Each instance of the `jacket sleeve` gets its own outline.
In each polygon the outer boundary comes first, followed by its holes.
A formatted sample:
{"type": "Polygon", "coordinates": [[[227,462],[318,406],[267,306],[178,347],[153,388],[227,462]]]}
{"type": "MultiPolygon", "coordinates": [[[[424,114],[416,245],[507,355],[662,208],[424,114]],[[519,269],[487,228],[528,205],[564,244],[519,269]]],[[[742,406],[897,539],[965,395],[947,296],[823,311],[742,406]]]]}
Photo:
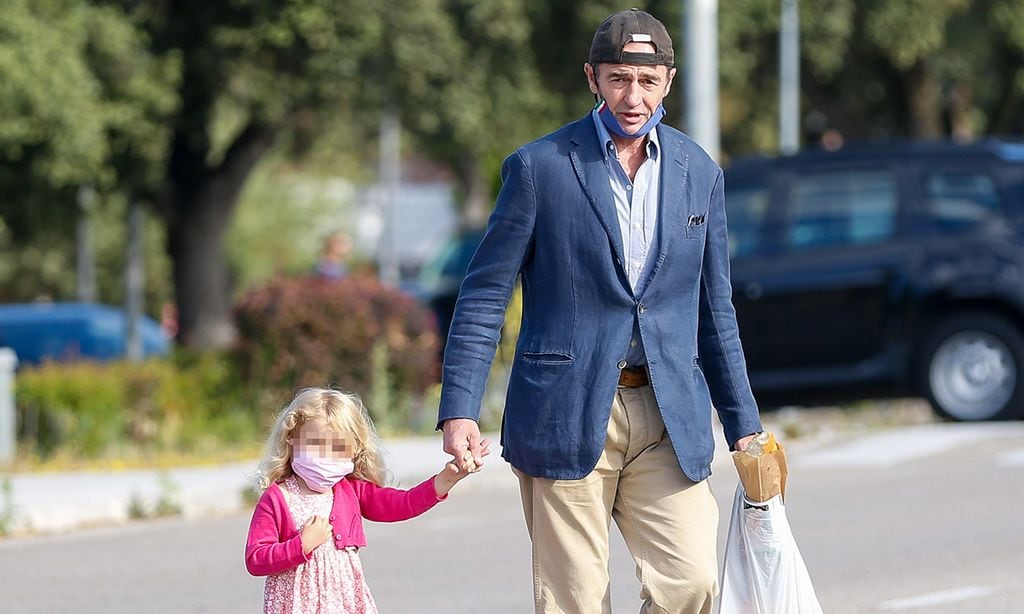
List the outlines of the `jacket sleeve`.
{"type": "Polygon", "coordinates": [[[536,215],[536,195],[530,169],[521,152],[517,151],[504,161],[501,173],[503,184],[483,239],[470,263],[457,300],[443,361],[442,388],[437,428],[446,420],[456,418],[478,419],[487,378],[495,353],[508,302],[517,276],[531,246],[536,215]]]}
{"type": "Polygon", "coordinates": [[[359,502],[361,515],[371,521],[390,522],[405,520],[422,514],[447,497],[438,498],[434,486],[434,478],[431,477],[410,490],[382,487],[368,481],[354,480],[355,489],[359,502]]]}
{"type": "Polygon", "coordinates": [[[245,555],[246,569],[251,575],[260,576],[273,575],[293,568],[309,560],[303,552],[300,532],[285,541],[280,541],[281,529],[284,523],[283,508],[271,495],[272,486],[263,493],[255,508],[248,532],[245,555]]]}
{"type": "Polygon", "coordinates": [[[701,365],[707,381],[712,400],[723,426],[726,439],[731,448],[739,438],[762,430],[757,408],[749,383],[732,300],[723,172],[719,168],[715,181],[708,210],[705,248],[701,278],[699,305],[698,348],[701,365]]]}

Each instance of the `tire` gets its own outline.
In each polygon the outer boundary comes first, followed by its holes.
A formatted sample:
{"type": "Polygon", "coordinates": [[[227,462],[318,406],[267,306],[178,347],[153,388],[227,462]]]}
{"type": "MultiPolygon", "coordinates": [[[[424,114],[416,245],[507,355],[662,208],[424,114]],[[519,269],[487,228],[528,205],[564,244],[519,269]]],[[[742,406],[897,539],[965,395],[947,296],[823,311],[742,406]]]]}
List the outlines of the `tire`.
{"type": "Polygon", "coordinates": [[[919,373],[921,388],[934,409],[939,415],[955,421],[1009,420],[1024,417],[1024,335],[1007,319],[993,313],[961,313],[942,321],[932,328],[923,343],[919,373]]]}

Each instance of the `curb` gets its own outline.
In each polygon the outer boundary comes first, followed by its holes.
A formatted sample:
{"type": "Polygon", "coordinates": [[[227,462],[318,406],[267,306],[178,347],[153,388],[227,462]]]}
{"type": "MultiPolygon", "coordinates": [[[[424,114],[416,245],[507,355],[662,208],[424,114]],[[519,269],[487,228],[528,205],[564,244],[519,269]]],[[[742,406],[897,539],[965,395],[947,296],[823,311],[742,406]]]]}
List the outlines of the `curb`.
{"type": "MultiPolygon", "coordinates": [[[[250,508],[254,476],[258,459],[215,466],[184,467],[164,470],[146,469],[105,472],[18,473],[0,474],[0,480],[10,480],[10,500],[0,494],[0,521],[7,515],[6,526],[0,525],[10,535],[62,532],[86,527],[116,524],[156,515],[161,512],[189,517],[205,517],[234,513],[250,508]]],[[[392,485],[408,489],[440,471],[449,457],[442,450],[441,439],[438,435],[387,440],[383,442],[386,463],[393,473],[392,485]]],[[[459,485],[459,490],[513,486],[517,483],[501,458],[495,442],[482,470],[459,485]]],[[[496,442],[496,435],[484,435],[496,442]]]]}
{"type": "MultiPolygon", "coordinates": [[[[0,475],[0,480],[7,479],[11,486],[10,501],[0,494],[0,521],[6,520],[0,527],[12,536],[65,532],[83,528],[116,524],[163,514],[197,518],[237,513],[252,507],[253,478],[258,459],[215,466],[185,467],[165,470],[146,469],[111,472],[20,473],[0,475]]],[[[392,486],[410,488],[440,471],[450,457],[442,451],[440,434],[428,436],[401,438],[383,441],[385,461],[393,473],[392,486]]],[[[502,458],[498,434],[483,434],[491,440],[491,452],[480,472],[467,478],[457,486],[459,491],[518,488],[518,480],[502,458]]],[[[724,448],[720,427],[716,424],[716,451],[712,466],[714,472],[732,466],[728,453],[724,448]]]]}

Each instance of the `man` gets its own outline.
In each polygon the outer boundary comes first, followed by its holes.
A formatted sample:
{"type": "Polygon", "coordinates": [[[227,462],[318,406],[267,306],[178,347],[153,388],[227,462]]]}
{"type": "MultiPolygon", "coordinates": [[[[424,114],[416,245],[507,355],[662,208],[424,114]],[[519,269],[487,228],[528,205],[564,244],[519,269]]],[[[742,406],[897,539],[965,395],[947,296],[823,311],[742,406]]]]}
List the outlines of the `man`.
{"type": "Polygon", "coordinates": [[[502,165],[503,185],[487,230],[463,283],[446,349],[439,420],[446,450],[470,468],[487,453],[476,420],[508,299],[517,276],[521,276],[524,304],[521,331],[510,379],[502,431],[503,453],[519,478],[525,515],[532,542],[536,612],[609,613],[608,531],[614,518],[635,560],[642,585],[643,612],[709,612],[717,588],[716,535],[719,513],[707,483],[713,451],[711,408],[713,401],[731,448],[740,449],[762,428],[748,382],[731,297],[722,172],[703,150],[683,134],[659,123],[675,72],[671,39],[663,25],[649,14],[635,9],[612,15],[597,29],[584,72],[599,104],[589,115],[517,150],[502,165]]]}

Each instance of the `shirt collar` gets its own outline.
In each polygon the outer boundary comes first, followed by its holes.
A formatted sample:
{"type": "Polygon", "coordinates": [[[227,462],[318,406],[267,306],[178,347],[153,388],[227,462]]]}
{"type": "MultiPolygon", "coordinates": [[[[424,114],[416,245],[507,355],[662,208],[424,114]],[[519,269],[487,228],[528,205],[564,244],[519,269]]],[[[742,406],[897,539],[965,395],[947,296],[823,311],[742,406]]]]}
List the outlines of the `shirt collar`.
{"type": "MultiPolygon", "coordinates": [[[[591,113],[592,119],[596,127],[598,134],[598,139],[602,146],[602,152],[606,161],[613,157],[617,160],[617,151],[611,138],[611,136],[597,112],[597,107],[591,113]]],[[[660,151],[660,144],[657,127],[648,133],[647,143],[646,148],[648,157],[653,160],[657,161],[660,151]]]]}

